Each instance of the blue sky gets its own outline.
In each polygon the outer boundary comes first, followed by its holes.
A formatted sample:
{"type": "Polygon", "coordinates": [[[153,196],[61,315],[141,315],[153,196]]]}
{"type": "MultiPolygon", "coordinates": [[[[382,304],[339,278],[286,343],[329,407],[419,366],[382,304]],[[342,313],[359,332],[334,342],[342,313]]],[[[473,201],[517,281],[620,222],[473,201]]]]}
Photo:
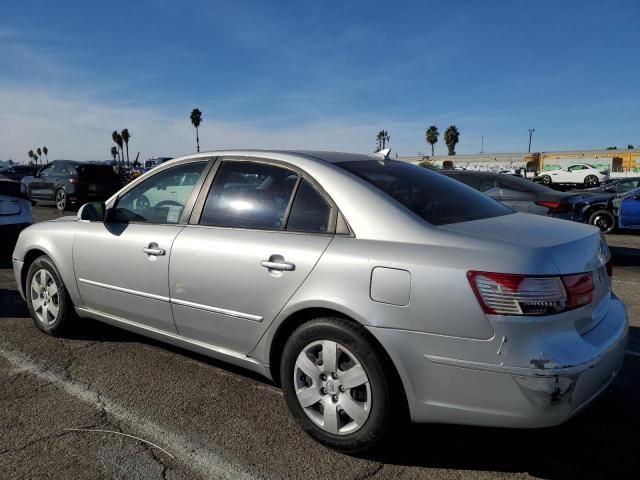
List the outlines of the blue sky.
{"type": "MultiPolygon", "coordinates": [[[[111,130],[128,127],[132,133],[131,150],[146,158],[155,155],[179,155],[196,149],[188,112],[197,105],[205,114],[200,139],[203,148],[319,148],[371,152],[377,130],[389,130],[392,149],[405,156],[428,151],[423,130],[435,123],[442,132],[452,123],[462,132],[458,153],[478,153],[483,134],[487,152],[526,151],[529,128],[535,128],[533,150],[603,148],[612,145],[640,144],[640,3],[636,1],[500,1],[467,2],[281,1],[114,1],[107,2],[23,1],[4,4],[0,27],[0,159],[25,160],[26,150],[47,144],[51,158],[103,159],[109,156],[111,130]]],[[[446,153],[442,139],[435,150],[446,153]]]]}

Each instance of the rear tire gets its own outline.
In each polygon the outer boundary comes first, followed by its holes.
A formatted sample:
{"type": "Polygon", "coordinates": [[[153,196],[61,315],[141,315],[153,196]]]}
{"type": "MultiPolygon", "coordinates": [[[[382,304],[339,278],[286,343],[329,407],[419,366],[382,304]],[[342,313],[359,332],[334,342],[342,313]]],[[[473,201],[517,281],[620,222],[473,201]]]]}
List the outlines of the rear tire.
{"type": "Polygon", "coordinates": [[[589,217],[588,223],[599,228],[601,232],[606,233],[611,233],[616,227],[616,218],[611,211],[604,209],[594,211],[589,217]]]}
{"type": "Polygon", "coordinates": [[[584,187],[587,188],[597,187],[600,183],[598,177],[594,175],[588,175],[584,180],[584,187]]]}
{"type": "Polygon", "coordinates": [[[400,400],[403,392],[396,392],[397,387],[393,374],[364,329],[359,325],[342,318],[326,317],[305,322],[293,332],[285,344],[280,369],[280,377],[284,393],[290,412],[300,426],[312,437],[328,447],[348,453],[356,453],[371,449],[384,438],[390,427],[392,415],[403,411],[400,400]]]}
{"type": "Polygon", "coordinates": [[[63,212],[66,210],[67,204],[67,198],[66,193],[64,189],[61,188],[56,191],[55,195],[55,199],[56,207],[58,211],[63,212]]]}
{"type": "Polygon", "coordinates": [[[73,305],[59,273],[52,260],[48,256],[44,255],[37,258],[29,267],[24,291],[29,311],[36,327],[48,334],[54,336],[59,336],[69,331],[77,319],[73,305]]]}
{"type": "Polygon", "coordinates": [[[541,178],[541,180],[542,184],[547,185],[551,185],[552,181],[551,177],[548,175],[543,175],[541,178]]]}

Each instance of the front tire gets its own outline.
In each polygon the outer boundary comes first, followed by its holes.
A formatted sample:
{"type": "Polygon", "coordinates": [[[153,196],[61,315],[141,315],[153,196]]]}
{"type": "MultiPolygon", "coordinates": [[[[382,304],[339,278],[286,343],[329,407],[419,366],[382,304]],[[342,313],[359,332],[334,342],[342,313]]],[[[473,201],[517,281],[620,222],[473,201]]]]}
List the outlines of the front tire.
{"type": "Polygon", "coordinates": [[[313,320],[303,324],[292,333],[285,345],[281,365],[280,376],[285,397],[291,414],[307,433],[322,444],[337,450],[350,453],[361,452],[372,448],[382,440],[389,428],[392,413],[401,393],[393,391],[393,374],[389,372],[385,361],[362,327],[342,318],[327,317],[313,320]]]}
{"type": "Polygon", "coordinates": [[[541,180],[542,184],[547,185],[551,185],[552,181],[551,177],[548,175],[543,175],[541,178],[541,180]]]}
{"type": "Polygon", "coordinates": [[[601,232],[606,233],[611,233],[616,227],[616,218],[611,211],[605,209],[601,209],[596,211],[591,214],[589,218],[588,223],[599,228],[601,232]]]}
{"type": "Polygon", "coordinates": [[[55,198],[56,207],[60,212],[64,212],[66,210],[67,204],[67,198],[66,193],[64,189],[61,188],[56,191],[55,198]]]}
{"type": "Polygon", "coordinates": [[[32,263],[28,271],[25,287],[25,294],[29,311],[36,327],[49,335],[58,336],[68,331],[73,325],[77,317],[70,298],[59,273],[52,260],[47,256],[40,256],[32,263]]]}

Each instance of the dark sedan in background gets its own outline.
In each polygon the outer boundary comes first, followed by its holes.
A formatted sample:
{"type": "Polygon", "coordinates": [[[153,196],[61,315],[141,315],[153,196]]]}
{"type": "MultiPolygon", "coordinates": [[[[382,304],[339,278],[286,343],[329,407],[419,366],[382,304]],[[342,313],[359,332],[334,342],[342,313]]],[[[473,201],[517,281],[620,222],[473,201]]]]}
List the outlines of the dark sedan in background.
{"type": "Polygon", "coordinates": [[[611,208],[611,199],[616,195],[605,192],[598,192],[588,193],[572,191],[568,192],[559,192],[548,187],[517,176],[488,172],[479,172],[464,170],[444,170],[442,173],[486,194],[517,211],[548,216],[585,223],[589,223],[599,228],[604,232],[611,232],[616,226],[616,220],[611,208]]]}
{"type": "Polygon", "coordinates": [[[107,199],[124,185],[122,181],[110,165],[87,162],[80,162],[65,160],[57,160],[41,168],[35,176],[23,178],[22,182],[26,185],[30,197],[33,202],[54,202],[59,211],[63,211],[71,204],[79,205],[91,201],[98,201],[107,199]]]}
{"type": "Polygon", "coordinates": [[[637,188],[640,187],[640,177],[626,177],[624,178],[617,178],[594,188],[585,189],[584,192],[595,193],[603,193],[622,194],[637,188]]]}
{"type": "Polygon", "coordinates": [[[21,181],[23,177],[35,175],[40,167],[35,165],[8,165],[0,168],[0,178],[5,177],[9,179],[17,181],[21,181]]]}

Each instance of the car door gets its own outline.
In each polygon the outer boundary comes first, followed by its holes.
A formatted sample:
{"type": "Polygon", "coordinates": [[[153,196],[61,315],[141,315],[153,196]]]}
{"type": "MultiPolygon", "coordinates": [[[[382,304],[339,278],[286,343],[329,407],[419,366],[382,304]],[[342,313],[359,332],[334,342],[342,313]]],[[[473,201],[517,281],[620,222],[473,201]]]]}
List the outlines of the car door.
{"type": "Polygon", "coordinates": [[[220,161],[210,188],[204,188],[198,201],[200,210],[195,210],[189,225],[183,229],[174,242],[169,270],[171,298],[175,322],[180,335],[232,352],[247,353],[253,348],[274,318],[304,281],[332,240],[337,212],[329,198],[293,167],[271,162],[229,158],[220,161]]]}
{"type": "Polygon", "coordinates": [[[57,163],[53,163],[40,169],[33,178],[28,186],[31,197],[35,199],[48,199],[47,194],[50,190],[49,182],[52,176],[53,170],[57,163]]]}
{"type": "Polygon", "coordinates": [[[103,222],[81,222],[74,241],[73,254],[74,266],[78,287],[85,307],[99,313],[144,326],[176,334],[169,298],[169,285],[168,276],[170,252],[174,241],[186,222],[192,203],[203,179],[203,173],[209,162],[200,160],[184,162],[158,171],[123,192],[107,210],[107,219],[103,222]],[[159,189],[186,175],[197,175],[200,180],[192,185],[189,194],[181,205],[167,189],[159,189]],[[166,198],[156,192],[167,191],[166,198]]]}
{"type": "Polygon", "coordinates": [[[640,228],[640,190],[634,190],[627,195],[622,201],[619,208],[618,219],[618,223],[621,228],[640,228]]]}

